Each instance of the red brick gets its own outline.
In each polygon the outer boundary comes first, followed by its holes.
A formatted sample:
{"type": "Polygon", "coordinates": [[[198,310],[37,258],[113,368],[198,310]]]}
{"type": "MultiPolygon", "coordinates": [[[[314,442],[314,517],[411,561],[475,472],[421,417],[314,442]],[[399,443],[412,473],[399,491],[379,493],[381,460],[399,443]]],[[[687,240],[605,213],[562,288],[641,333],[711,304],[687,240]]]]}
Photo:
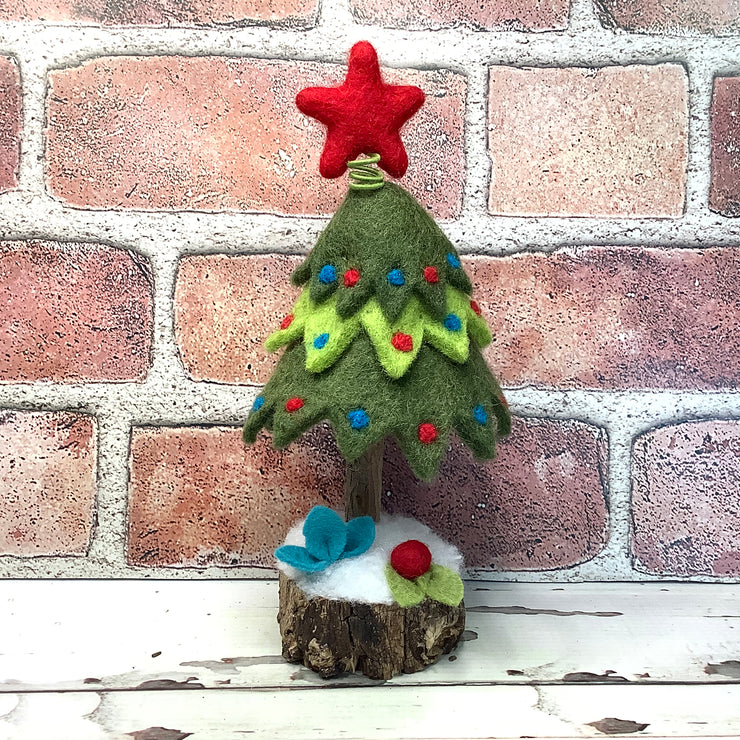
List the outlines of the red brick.
{"type": "Polygon", "coordinates": [[[492,163],[489,205],[490,213],[529,216],[680,217],[684,209],[688,132],[687,77],[684,68],[674,63],[593,69],[491,67],[489,83],[489,150],[492,163]]]}
{"type": "Polygon", "coordinates": [[[662,388],[709,390],[735,390],[740,382],[740,257],[736,249],[709,248],[701,250],[592,247],[551,253],[526,253],[504,258],[472,257],[465,262],[475,286],[475,295],[496,338],[485,351],[488,361],[507,385],[523,385],[605,389],[662,388]]]}
{"type": "MultiPolygon", "coordinates": [[[[142,566],[185,566],[230,565],[273,566],[272,550],[282,542],[287,529],[317,503],[340,508],[345,467],[328,428],[320,425],[282,452],[272,449],[270,437],[264,433],[254,446],[243,447],[238,429],[228,427],[140,428],[133,431],[130,462],[129,562],[142,566]]],[[[605,475],[606,439],[604,432],[581,422],[517,421],[512,439],[502,443],[498,460],[487,464],[476,462],[457,440],[441,467],[438,483],[424,485],[413,478],[394,445],[387,446],[384,486],[395,493],[385,499],[387,510],[417,516],[464,549],[469,567],[522,570],[560,568],[593,558],[604,545],[606,537],[605,475]]]]}
{"type": "Polygon", "coordinates": [[[632,551],[639,569],[652,574],[684,576],[701,575],[740,576],[740,507],[738,499],[738,481],[740,477],[740,421],[702,421],[684,423],[655,429],[637,438],[633,448],[632,489],[633,540],[632,551]]]}
{"type": "Polygon", "coordinates": [[[44,380],[62,381],[108,381],[143,380],[147,373],[152,337],[152,287],[148,264],[141,256],[101,245],[31,241],[7,241],[0,244],[0,381],[17,382],[44,380]]]}
{"type": "Polygon", "coordinates": [[[266,383],[272,373],[280,354],[270,354],[263,347],[264,340],[279,327],[281,320],[289,313],[300,291],[290,284],[290,274],[304,259],[299,257],[272,255],[236,256],[213,255],[185,257],[180,264],[175,292],[175,332],[181,358],[190,377],[194,379],[233,383],[266,383]]]}
{"type": "Polygon", "coordinates": [[[723,215],[734,217],[740,216],[740,77],[715,78],[711,110],[711,183],[709,197],[709,204],[711,209],[723,215]]]}
{"type": "Polygon", "coordinates": [[[312,506],[319,503],[337,508],[341,503],[343,480],[343,465],[326,427],[316,427],[283,451],[273,450],[269,436],[263,435],[254,446],[244,447],[240,429],[228,427],[184,428],[139,428],[134,430],[131,442],[128,557],[131,564],[143,566],[167,566],[248,565],[260,567],[274,565],[273,551],[282,541],[290,525],[307,514],[312,506]]]}
{"type": "Polygon", "coordinates": [[[604,24],[610,27],[617,27],[630,31],[662,34],[694,32],[703,33],[737,33],[740,29],[740,4],[735,0],[721,0],[717,2],[707,2],[707,0],[651,0],[597,0],[596,6],[600,13],[604,24]]]}
{"type": "Polygon", "coordinates": [[[0,56],[0,192],[16,187],[20,148],[20,133],[22,126],[22,112],[20,79],[17,67],[13,60],[0,56]]]}
{"type": "Polygon", "coordinates": [[[0,498],[3,514],[0,520],[0,554],[20,556],[51,555],[80,555],[86,552],[92,532],[96,491],[96,463],[95,422],[90,416],[66,412],[43,413],[12,411],[2,411],[0,415],[0,498]]]}
{"type": "Polygon", "coordinates": [[[8,0],[0,4],[0,21],[14,21],[37,20],[122,25],[148,25],[169,26],[192,25],[242,25],[250,20],[271,22],[287,20],[307,20],[315,15],[318,5],[317,0],[214,0],[128,0],[124,2],[110,2],[106,0],[87,0],[83,3],[72,0],[8,0]]]}
{"type": "Polygon", "coordinates": [[[396,28],[413,29],[434,29],[463,26],[479,30],[505,29],[510,30],[541,31],[568,27],[569,0],[491,0],[482,3],[471,0],[423,0],[416,2],[401,0],[394,2],[387,0],[352,0],[352,9],[359,22],[396,28]]]}
{"type": "Polygon", "coordinates": [[[581,422],[528,419],[515,419],[512,435],[500,444],[498,455],[494,461],[483,463],[474,460],[469,450],[456,440],[442,462],[436,482],[425,484],[415,479],[396,448],[387,447],[384,487],[393,494],[386,498],[386,506],[391,511],[413,515],[463,550],[467,567],[498,570],[543,570],[567,567],[592,559],[605,545],[607,538],[606,474],[607,444],[605,431],[581,422]]]}
{"type": "MultiPolygon", "coordinates": [[[[321,214],[334,212],[347,187],[344,177],[336,182],[321,180],[317,169],[326,130],[321,124],[300,114],[294,103],[295,94],[306,85],[334,85],[343,81],[345,66],[300,62],[214,57],[115,57],[90,60],[78,67],[51,72],[47,111],[47,176],[51,193],[77,207],[161,210],[177,209],[266,211],[290,214],[321,214]]],[[[403,130],[411,163],[407,186],[441,218],[454,217],[461,209],[464,172],[463,108],[466,91],[465,77],[446,71],[388,71],[387,80],[419,85],[427,92],[428,102],[403,130]]]]}

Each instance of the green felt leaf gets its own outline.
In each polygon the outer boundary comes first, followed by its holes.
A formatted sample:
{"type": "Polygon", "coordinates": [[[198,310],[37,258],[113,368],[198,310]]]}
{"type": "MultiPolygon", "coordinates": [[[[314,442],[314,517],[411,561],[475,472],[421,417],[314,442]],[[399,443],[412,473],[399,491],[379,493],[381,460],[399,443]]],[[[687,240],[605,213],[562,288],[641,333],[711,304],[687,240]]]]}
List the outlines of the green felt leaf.
{"type": "MultiPolygon", "coordinates": [[[[458,290],[470,296],[472,292],[472,285],[468,276],[462,267],[454,268],[447,264],[445,273],[448,284],[454,287],[458,290]]],[[[450,252],[455,255],[456,259],[460,260],[460,255],[455,251],[450,252]]]]}
{"type": "Polygon", "coordinates": [[[446,287],[445,270],[441,263],[434,263],[430,261],[429,264],[437,267],[439,280],[435,283],[429,283],[423,277],[423,268],[416,285],[416,292],[423,304],[426,311],[434,318],[438,320],[444,317],[446,313],[446,287]]]}
{"type": "Polygon", "coordinates": [[[399,258],[387,265],[386,272],[378,276],[375,281],[375,297],[389,323],[393,323],[398,319],[406,305],[413,295],[413,286],[407,276],[403,285],[395,285],[389,281],[388,275],[395,270],[406,276],[410,275],[410,271],[413,267],[409,268],[403,259],[399,258]]]}
{"type": "MultiPolygon", "coordinates": [[[[498,435],[502,437],[510,434],[511,430],[511,415],[503,394],[499,386],[498,392],[493,401],[493,411],[497,419],[498,429],[498,435]]],[[[497,388],[499,384],[494,381],[497,388]]]]}
{"type": "Polygon", "coordinates": [[[292,311],[293,319],[289,326],[285,329],[279,329],[271,334],[265,341],[265,347],[268,351],[273,352],[285,345],[302,337],[304,333],[304,328],[309,312],[309,294],[308,290],[303,290],[293,307],[292,311]]]}
{"type": "Polygon", "coordinates": [[[242,438],[245,444],[253,444],[256,440],[258,434],[261,429],[265,427],[271,428],[272,424],[272,416],[273,410],[271,405],[266,403],[258,410],[253,410],[244,424],[242,438]]]}
{"type": "Polygon", "coordinates": [[[351,287],[345,287],[343,284],[337,291],[336,309],[339,316],[343,318],[347,318],[357,313],[374,294],[374,287],[368,278],[361,277],[358,283],[351,287]]]}
{"type": "Polygon", "coordinates": [[[492,340],[492,336],[486,322],[480,317],[468,306],[466,313],[468,322],[467,327],[470,337],[474,340],[478,347],[482,348],[488,345],[492,340]]]}
{"type": "Polygon", "coordinates": [[[414,606],[422,602],[425,597],[425,593],[419,585],[414,581],[406,579],[401,576],[388,564],[385,569],[386,579],[392,595],[398,605],[404,608],[414,606]]]}
{"type": "MultiPolygon", "coordinates": [[[[427,320],[424,327],[424,338],[437,349],[451,359],[461,363],[467,361],[469,350],[469,341],[467,327],[468,321],[469,301],[456,290],[448,287],[447,292],[446,314],[441,321],[427,320]],[[459,327],[455,329],[448,328],[445,324],[447,317],[456,317],[459,322],[459,327]]],[[[457,322],[452,325],[457,327],[457,322]]]]}
{"type": "Polygon", "coordinates": [[[311,277],[311,255],[309,255],[293,272],[291,276],[291,283],[299,287],[304,285],[311,277]]]}
{"type": "Polygon", "coordinates": [[[387,321],[377,301],[370,301],[362,310],[360,316],[361,322],[371,339],[380,362],[390,377],[396,379],[404,375],[417,356],[421,347],[424,333],[424,317],[419,302],[413,298],[407,304],[399,318],[392,324],[387,321]],[[401,334],[411,337],[411,349],[407,351],[396,347],[393,342],[395,336],[401,334]]]}
{"type": "Polygon", "coordinates": [[[336,294],[319,305],[312,305],[305,322],[304,342],[306,349],[306,368],[312,372],[320,372],[331,366],[346,349],[355,337],[360,329],[360,320],[358,316],[353,316],[343,320],[336,312],[336,305],[337,299],[336,294]]]}
{"type": "MultiPolygon", "coordinates": [[[[318,279],[317,275],[313,275],[309,283],[310,298],[313,304],[319,304],[325,301],[335,293],[338,288],[340,277],[329,283],[325,283],[318,279]]],[[[339,269],[337,269],[337,274],[339,274],[339,269]]]]}
{"type": "Polygon", "coordinates": [[[275,447],[280,448],[284,447],[298,437],[307,429],[312,427],[325,417],[325,408],[322,398],[307,394],[299,395],[288,394],[288,398],[301,397],[305,404],[300,409],[291,412],[286,409],[285,402],[275,404],[272,419],[273,440],[275,447]]]}
{"type": "Polygon", "coordinates": [[[416,579],[416,585],[430,598],[447,605],[457,607],[464,598],[464,584],[459,575],[449,568],[433,563],[429,571],[416,579]]]}

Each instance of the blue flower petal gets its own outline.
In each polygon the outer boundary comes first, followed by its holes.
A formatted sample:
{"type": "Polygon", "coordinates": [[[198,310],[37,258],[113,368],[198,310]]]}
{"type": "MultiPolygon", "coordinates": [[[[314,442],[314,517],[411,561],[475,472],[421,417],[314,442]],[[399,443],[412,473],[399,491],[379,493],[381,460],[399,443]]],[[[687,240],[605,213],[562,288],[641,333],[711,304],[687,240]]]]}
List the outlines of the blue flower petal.
{"type": "Polygon", "coordinates": [[[306,543],[306,549],[316,560],[333,562],[339,558],[344,550],[347,543],[347,528],[341,517],[335,511],[323,506],[315,506],[309,513],[304,523],[303,530],[306,543]]]}
{"type": "Polygon", "coordinates": [[[358,556],[362,554],[368,550],[374,541],[375,537],[375,524],[371,516],[362,516],[350,520],[346,525],[347,535],[346,550],[342,553],[341,558],[346,558],[358,556]]]}
{"type": "Polygon", "coordinates": [[[317,572],[325,569],[331,562],[314,558],[305,548],[292,545],[285,545],[275,549],[275,555],[278,559],[299,570],[306,572],[317,572]]]}

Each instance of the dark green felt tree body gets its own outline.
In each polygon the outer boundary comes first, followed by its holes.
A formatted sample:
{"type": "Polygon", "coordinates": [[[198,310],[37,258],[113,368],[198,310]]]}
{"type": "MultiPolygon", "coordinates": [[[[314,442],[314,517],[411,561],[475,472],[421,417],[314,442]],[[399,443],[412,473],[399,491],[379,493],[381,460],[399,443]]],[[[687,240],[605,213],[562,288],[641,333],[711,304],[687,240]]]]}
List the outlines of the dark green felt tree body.
{"type": "Polygon", "coordinates": [[[244,426],[244,441],[254,442],[261,427],[272,429],[275,447],[283,447],[324,418],[331,422],[341,454],[351,462],[387,436],[395,436],[414,473],[421,479],[433,478],[453,427],[478,458],[487,459],[494,456],[496,440],[510,431],[510,415],[500,388],[481,355],[481,348],[490,342],[490,334],[471,296],[472,288],[455,249],[425,210],[401,187],[388,183],[376,191],[352,190],[318,240],[316,247],[293,275],[293,282],[305,288],[292,311],[265,344],[271,351],[285,346],[285,351],[244,426]]]}

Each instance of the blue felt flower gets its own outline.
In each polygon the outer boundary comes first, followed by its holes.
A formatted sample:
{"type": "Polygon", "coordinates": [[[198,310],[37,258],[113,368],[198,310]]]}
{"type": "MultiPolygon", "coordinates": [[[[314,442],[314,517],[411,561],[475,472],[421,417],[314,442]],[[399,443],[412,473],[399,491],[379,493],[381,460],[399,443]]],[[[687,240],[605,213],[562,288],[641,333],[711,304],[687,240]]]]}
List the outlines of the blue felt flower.
{"type": "Polygon", "coordinates": [[[368,516],[358,517],[346,523],[332,510],[323,506],[315,506],[309,513],[303,525],[303,532],[306,543],[305,547],[290,545],[283,545],[274,552],[278,559],[299,570],[307,572],[319,572],[338,560],[361,555],[369,549],[375,539],[375,525],[373,519],[368,516]]]}

